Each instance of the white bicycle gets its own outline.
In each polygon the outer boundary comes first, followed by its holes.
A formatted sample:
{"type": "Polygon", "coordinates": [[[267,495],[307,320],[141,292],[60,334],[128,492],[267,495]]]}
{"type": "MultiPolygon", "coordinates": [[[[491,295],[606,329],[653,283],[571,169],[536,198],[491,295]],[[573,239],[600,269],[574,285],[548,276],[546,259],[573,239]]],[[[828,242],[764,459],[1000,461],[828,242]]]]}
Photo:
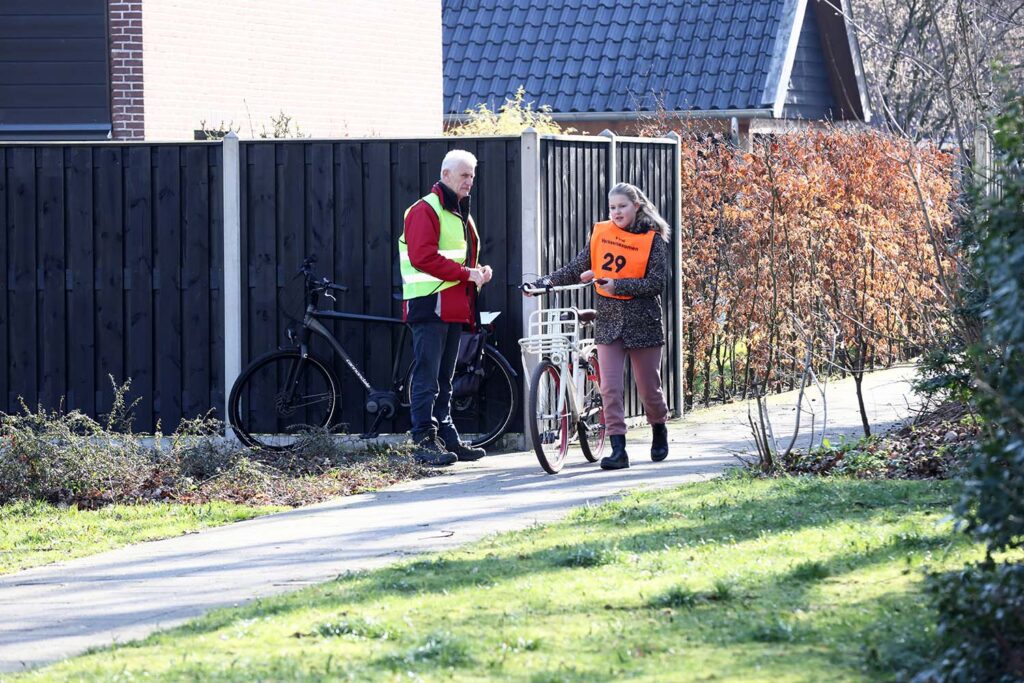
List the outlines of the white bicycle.
{"type": "MultiPolygon", "coordinates": [[[[595,342],[592,337],[584,337],[585,332],[591,333],[597,312],[590,309],[564,308],[550,308],[533,311],[529,317],[527,336],[519,340],[524,368],[529,376],[529,393],[525,417],[528,434],[542,468],[551,475],[560,472],[572,443],[577,441],[585,458],[592,463],[599,460],[605,444],[605,421],[600,389],[600,370],[595,342]],[[540,358],[530,374],[527,362],[528,353],[540,358]]],[[[590,282],[564,286],[536,287],[526,284],[521,287],[523,292],[533,295],[591,287],[590,282]]]]}

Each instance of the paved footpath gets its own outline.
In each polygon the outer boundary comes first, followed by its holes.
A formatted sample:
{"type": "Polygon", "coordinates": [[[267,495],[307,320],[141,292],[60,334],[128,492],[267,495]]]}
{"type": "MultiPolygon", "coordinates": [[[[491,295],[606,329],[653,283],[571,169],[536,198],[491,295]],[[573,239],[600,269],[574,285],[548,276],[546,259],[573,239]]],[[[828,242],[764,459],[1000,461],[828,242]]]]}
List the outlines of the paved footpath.
{"type": "MultiPolygon", "coordinates": [[[[662,463],[652,463],[647,456],[649,429],[631,431],[629,443],[633,467],[620,472],[603,472],[572,450],[566,468],[557,476],[544,475],[531,452],[504,454],[454,466],[447,475],[405,483],[374,493],[358,495],[185,536],[147,543],[0,577],[0,672],[22,670],[79,653],[90,647],[128,641],[176,625],[212,610],[326,581],[346,571],[378,567],[413,554],[450,549],[491,534],[558,519],[573,508],[642,488],[660,488],[713,477],[735,461],[734,453],[752,450],[746,403],[736,403],[694,412],[670,424],[671,456],[662,463]]],[[[914,369],[902,367],[871,374],[864,381],[869,419],[877,432],[907,417],[916,401],[908,385],[914,369]]],[[[861,424],[851,380],[832,384],[829,390],[829,422],[835,433],[858,434],[861,424]]],[[[794,395],[772,397],[773,423],[780,442],[792,431],[794,395]]]]}

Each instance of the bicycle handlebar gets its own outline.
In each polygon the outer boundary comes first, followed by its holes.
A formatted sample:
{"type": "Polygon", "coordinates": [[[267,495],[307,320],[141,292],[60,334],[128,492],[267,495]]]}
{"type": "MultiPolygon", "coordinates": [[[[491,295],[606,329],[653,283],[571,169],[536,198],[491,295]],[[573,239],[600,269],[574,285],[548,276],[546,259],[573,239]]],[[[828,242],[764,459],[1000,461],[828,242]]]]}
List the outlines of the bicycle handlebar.
{"type": "Polygon", "coordinates": [[[553,285],[548,285],[540,287],[534,287],[532,283],[524,283],[520,286],[520,290],[524,293],[534,295],[563,291],[569,291],[586,288],[592,286],[593,282],[588,282],[557,286],[553,285]]]}
{"type": "Polygon", "coordinates": [[[304,259],[297,273],[305,277],[307,289],[315,291],[324,291],[331,290],[343,292],[348,292],[348,287],[343,285],[337,284],[331,281],[326,277],[318,278],[313,271],[313,267],[316,263],[318,259],[316,254],[311,254],[304,259]]]}

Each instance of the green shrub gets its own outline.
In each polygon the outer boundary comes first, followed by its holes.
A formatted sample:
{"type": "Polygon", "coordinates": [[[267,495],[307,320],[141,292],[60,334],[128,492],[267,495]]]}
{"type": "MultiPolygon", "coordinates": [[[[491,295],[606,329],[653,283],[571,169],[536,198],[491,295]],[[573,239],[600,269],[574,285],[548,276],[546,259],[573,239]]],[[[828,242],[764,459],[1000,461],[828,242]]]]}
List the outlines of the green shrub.
{"type": "Polygon", "coordinates": [[[995,142],[1002,167],[996,178],[1002,194],[981,203],[980,244],[974,267],[983,280],[988,295],[984,315],[984,344],[973,352],[978,412],[993,425],[990,437],[984,440],[981,452],[970,468],[968,481],[959,510],[968,531],[989,544],[993,550],[1024,546],[1024,432],[1024,230],[1021,225],[1024,208],[1024,97],[1019,97],[996,123],[995,142]]]}
{"type": "Polygon", "coordinates": [[[393,634],[382,624],[375,621],[361,618],[342,618],[319,624],[313,629],[313,633],[325,638],[345,636],[359,638],[387,640],[393,634]]]}
{"type": "Polygon", "coordinates": [[[851,476],[861,478],[870,478],[884,475],[886,470],[886,458],[878,436],[873,436],[850,440],[841,435],[836,443],[825,438],[821,447],[805,451],[794,451],[787,459],[778,461],[777,466],[780,471],[791,474],[805,474],[851,476]]]}
{"type": "Polygon", "coordinates": [[[512,96],[507,98],[496,112],[483,103],[478,104],[475,108],[466,110],[466,120],[445,130],[445,135],[454,136],[500,136],[519,135],[527,128],[533,128],[542,134],[570,134],[577,131],[573,128],[564,128],[552,118],[550,107],[545,104],[534,109],[532,102],[525,102],[525,89],[521,85],[512,96]]]}
{"type": "Polygon", "coordinates": [[[232,443],[219,438],[223,425],[208,415],[190,420],[183,420],[170,439],[170,447],[165,451],[160,451],[158,457],[165,466],[171,468],[176,474],[180,485],[188,486],[192,482],[202,482],[235,469],[241,459],[248,455],[248,451],[232,443]]]}
{"type": "Polygon", "coordinates": [[[926,586],[940,614],[938,627],[943,653],[935,665],[918,676],[917,680],[1012,682],[1024,679],[1024,563],[987,563],[967,566],[962,571],[929,575],[926,586]]]}
{"type": "Polygon", "coordinates": [[[67,413],[46,410],[41,407],[35,412],[23,404],[23,413],[16,415],[0,415],[0,504],[15,501],[41,500],[53,503],[75,503],[88,506],[138,498],[152,472],[152,466],[147,447],[134,434],[113,432],[77,410],[67,413]]]}
{"type": "Polygon", "coordinates": [[[994,179],[1001,192],[980,202],[972,232],[978,242],[970,263],[976,285],[963,299],[980,301],[981,341],[968,348],[960,361],[961,369],[972,371],[973,400],[981,417],[989,423],[977,455],[968,470],[963,496],[956,509],[966,531],[988,546],[988,560],[957,573],[929,576],[928,583],[939,617],[939,631],[944,649],[932,668],[917,677],[923,681],[1015,681],[1024,679],[1024,563],[994,563],[992,552],[1024,547],[1024,334],[1024,230],[1021,226],[1024,209],[1024,97],[1017,97],[995,124],[995,140],[1000,169],[994,179]]]}

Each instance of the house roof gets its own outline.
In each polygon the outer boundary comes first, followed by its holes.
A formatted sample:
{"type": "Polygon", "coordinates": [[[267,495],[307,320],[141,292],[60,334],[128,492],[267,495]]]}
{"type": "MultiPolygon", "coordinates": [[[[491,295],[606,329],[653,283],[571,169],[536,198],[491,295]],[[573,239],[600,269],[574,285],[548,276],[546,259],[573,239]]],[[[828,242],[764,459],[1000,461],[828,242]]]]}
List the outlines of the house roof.
{"type": "Polygon", "coordinates": [[[444,92],[446,113],[456,115],[482,102],[496,108],[522,84],[527,100],[549,105],[555,113],[593,116],[654,111],[658,105],[675,112],[778,117],[794,112],[804,116],[816,106],[823,111],[840,100],[847,102],[845,118],[868,118],[859,53],[841,15],[812,0],[590,0],[443,0],[444,92]],[[823,64],[819,45],[829,41],[829,64],[823,64]]]}

